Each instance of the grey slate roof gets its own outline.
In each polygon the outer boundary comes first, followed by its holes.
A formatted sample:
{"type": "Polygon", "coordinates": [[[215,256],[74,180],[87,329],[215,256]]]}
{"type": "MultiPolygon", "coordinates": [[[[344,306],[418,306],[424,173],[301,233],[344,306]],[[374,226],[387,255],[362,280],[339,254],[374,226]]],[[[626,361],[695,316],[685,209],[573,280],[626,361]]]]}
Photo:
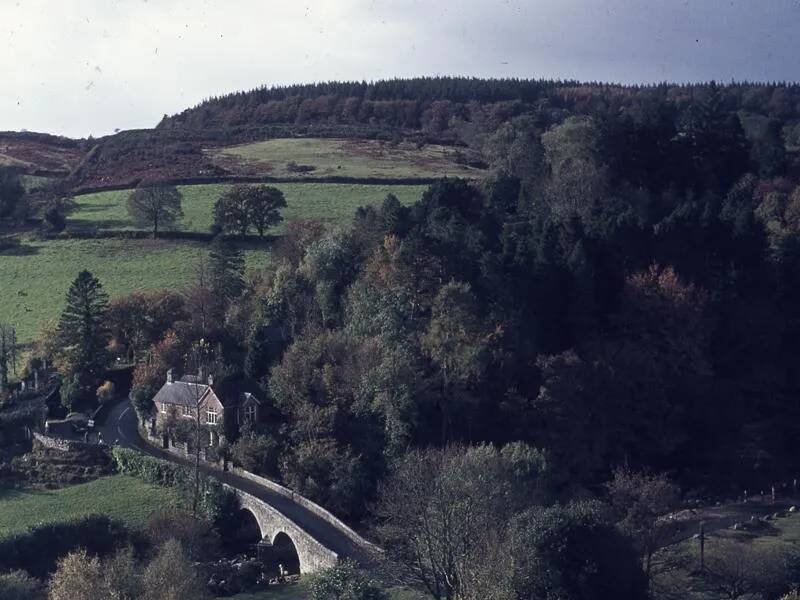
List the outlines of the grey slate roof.
{"type": "Polygon", "coordinates": [[[197,403],[208,390],[209,386],[204,384],[197,384],[181,380],[177,380],[172,383],[165,383],[157,393],[153,399],[154,402],[171,405],[196,407],[197,403]]]}

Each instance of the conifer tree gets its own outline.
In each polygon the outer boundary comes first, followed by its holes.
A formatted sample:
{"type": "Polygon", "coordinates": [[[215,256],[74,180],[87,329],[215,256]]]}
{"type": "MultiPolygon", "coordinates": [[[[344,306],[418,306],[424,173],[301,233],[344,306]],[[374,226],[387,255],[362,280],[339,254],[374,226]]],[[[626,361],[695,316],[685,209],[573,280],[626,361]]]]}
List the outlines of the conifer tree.
{"type": "Polygon", "coordinates": [[[241,294],[244,289],[244,275],[245,267],[244,256],[241,250],[223,236],[218,234],[213,240],[209,257],[209,261],[211,286],[214,293],[226,306],[241,294]]]}
{"type": "Polygon", "coordinates": [[[108,363],[108,354],[106,350],[108,339],[108,332],[105,320],[108,303],[108,297],[101,284],[89,271],[82,271],[71,286],[67,294],[66,306],[60,318],[57,335],[61,346],[61,361],[60,370],[69,381],[62,391],[62,397],[70,406],[78,399],[88,400],[90,391],[95,389],[108,363]]]}

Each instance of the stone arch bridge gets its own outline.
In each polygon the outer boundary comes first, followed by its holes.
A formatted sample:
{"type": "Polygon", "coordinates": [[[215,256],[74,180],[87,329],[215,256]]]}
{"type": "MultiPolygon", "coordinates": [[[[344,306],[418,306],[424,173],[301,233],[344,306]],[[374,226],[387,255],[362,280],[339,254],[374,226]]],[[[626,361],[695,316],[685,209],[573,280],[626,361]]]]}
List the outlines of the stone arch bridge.
{"type": "Polygon", "coordinates": [[[283,558],[277,540],[282,534],[289,537],[297,553],[300,573],[310,573],[334,566],[339,563],[339,554],[318,541],[308,533],[264,501],[246,492],[231,487],[239,499],[241,508],[249,512],[254,516],[259,528],[262,539],[261,544],[263,553],[265,547],[269,557],[273,556],[277,561],[283,558]]]}
{"type": "MultiPolygon", "coordinates": [[[[383,551],[366,540],[329,512],[307,499],[276,483],[241,470],[223,471],[209,464],[201,464],[201,470],[206,474],[215,478],[237,494],[242,508],[253,515],[260,529],[263,546],[274,546],[277,537],[289,537],[297,552],[301,574],[310,573],[333,566],[343,559],[350,559],[363,566],[374,564],[383,551]]],[[[102,427],[103,437],[109,443],[114,443],[146,453],[161,459],[193,467],[195,462],[186,455],[157,447],[147,442],[140,436],[135,412],[129,402],[125,401],[114,406],[102,427]]]]}

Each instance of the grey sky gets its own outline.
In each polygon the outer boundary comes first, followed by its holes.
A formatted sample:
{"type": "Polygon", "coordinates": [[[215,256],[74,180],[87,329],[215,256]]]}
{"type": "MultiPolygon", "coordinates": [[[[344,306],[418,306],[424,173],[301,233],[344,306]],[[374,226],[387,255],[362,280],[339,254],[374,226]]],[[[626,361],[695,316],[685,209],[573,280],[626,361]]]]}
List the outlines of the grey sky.
{"type": "Polygon", "coordinates": [[[74,136],[101,135],[120,129],[154,126],[164,113],[175,113],[210,96],[262,85],[340,79],[364,79],[443,74],[488,76],[551,77],[628,82],[728,80],[800,80],[800,0],[283,0],[0,0],[0,130],[38,130],[74,136]]]}

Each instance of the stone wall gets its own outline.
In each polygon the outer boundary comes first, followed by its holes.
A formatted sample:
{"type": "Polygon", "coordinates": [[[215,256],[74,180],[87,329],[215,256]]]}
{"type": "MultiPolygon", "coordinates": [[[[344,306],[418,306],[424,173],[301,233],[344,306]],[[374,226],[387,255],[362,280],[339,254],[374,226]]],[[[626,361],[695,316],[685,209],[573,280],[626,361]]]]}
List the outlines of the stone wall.
{"type": "Polygon", "coordinates": [[[225,487],[235,492],[240,500],[241,507],[252,513],[256,519],[263,539],[263,543],[272,545],[279,533],[285,533],[292,541],[298,554],[300,565],[300,573],[305,574],[312,573],[332,567],[338,564],[339,558],[336,553],[322,545],[286,516],[262,500],[248,493],[226,485],[225,487]]]}
{"type": "Polygon", "coordinates": [[[34,431],[33,436],[36,442],[45,448],[57,450],[64,452],[68,452],[80,450],[84,450],[97,447],[97,444],[75,440],[69,440],[53,437],[34,431]]]}
{"type": "Polygon", "coordinates": [[[379,553],[384,552],[379,547],[366,540],[350,527],[327,510],[319,505],[299,494],[277,483],[237,467],[229,467],[229,472],[257,483],[285,497],[302,506],[339,530],[358,546],[379,553]]]}

